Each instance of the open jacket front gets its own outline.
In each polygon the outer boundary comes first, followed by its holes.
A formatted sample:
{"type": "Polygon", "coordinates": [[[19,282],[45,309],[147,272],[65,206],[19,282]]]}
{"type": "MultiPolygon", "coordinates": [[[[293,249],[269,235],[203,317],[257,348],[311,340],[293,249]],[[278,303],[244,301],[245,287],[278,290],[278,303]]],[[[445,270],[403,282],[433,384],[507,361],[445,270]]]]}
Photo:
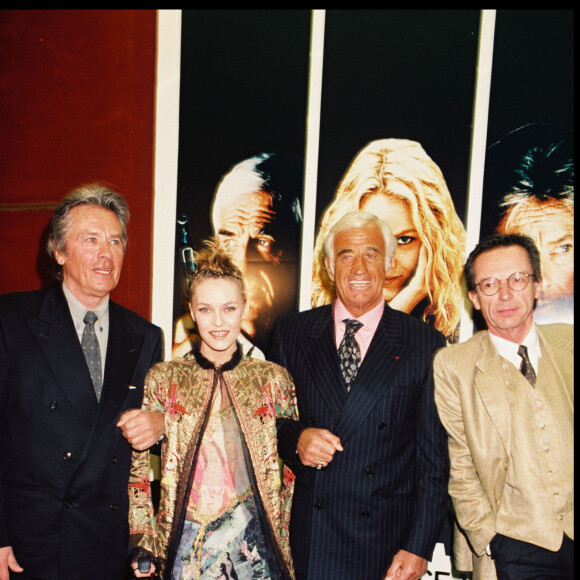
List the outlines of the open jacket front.
{"type": "Polygon", "coordinates": [[[148,550],[160,559],[164,577],[169,577],[182,531],[199,449],[212,398],[218,382],[218,373],[222,376],[240,427],[250,470],[250,475],[258,504],[268,525],[269,532],[285,577],[293,578],[288,537],[290,507],[293,488],[293,474],[288,470],[282,470],[277,451],[276,418],[297,418],[294,388],[290,377],[285,369],[274,364],[244,356],[239,350],[232,360],[217,371],[210,363],[197,353],[178,360],[157,364],[147,375],[143,408],[165,412],[165,436],[162,446],[161,471],[161,498],[157,515],[153,511],[149,483],[149,452],[134,452],[129,488],[131,547],[139,546],[148,550]]]}

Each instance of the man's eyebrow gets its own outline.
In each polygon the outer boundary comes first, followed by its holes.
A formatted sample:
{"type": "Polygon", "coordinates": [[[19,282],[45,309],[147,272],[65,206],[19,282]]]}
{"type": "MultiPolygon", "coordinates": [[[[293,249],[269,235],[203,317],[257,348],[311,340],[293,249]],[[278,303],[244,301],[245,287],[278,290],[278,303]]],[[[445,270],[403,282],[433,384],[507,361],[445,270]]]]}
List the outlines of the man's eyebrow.
{"type": "Polygon", "coordinates": [[[550,241],[550,243],[556,245],[556,244],[560,244],[564,242],[569,240],[573,240],[573,235],[570,233],[566,233],[560,237],[555,240],[550,241]]]}
{"type": "Polygon", "coordinates": [[[350,248],[344,248],[340,250],[339,250],[337,254],[338,256],[354,251],[350,248]]]}
{"type": "Polygon", "coordinates": [[[235,234],[231,231],[224,229],[219,229],[218,231],[218,235],[228,236],[232,237],[235,234]]]}

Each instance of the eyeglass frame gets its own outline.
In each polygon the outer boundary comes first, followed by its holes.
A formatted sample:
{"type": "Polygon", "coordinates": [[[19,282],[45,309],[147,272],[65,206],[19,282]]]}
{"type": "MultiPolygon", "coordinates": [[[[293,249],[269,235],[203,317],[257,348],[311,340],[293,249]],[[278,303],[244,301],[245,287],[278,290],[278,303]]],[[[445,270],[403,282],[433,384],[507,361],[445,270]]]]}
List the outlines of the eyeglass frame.
{"type": "Polygon", "coordinates": [[[492,296],[498,293],[501,287],[501,283],[507,280],[509,288],[514,291],[519,292],[525,290],[528,286],[530,277],[535,279],[535,274],[531,274],[523,272],[514,272],[508,277],[503,279],[499,279],[494,277],[485,278],[478,283],[474,286],[478,287],[482,294],[486,296],[492,296]],[[514,288],[510,282],[513,277],[518,275],[525,276],[526,283],[524,287],[520,289],[514,288]],[[497,285],[496,290],[489,294],[482,290],[481,284],[489,280],[493,280],[497,281],[497,285]]]}

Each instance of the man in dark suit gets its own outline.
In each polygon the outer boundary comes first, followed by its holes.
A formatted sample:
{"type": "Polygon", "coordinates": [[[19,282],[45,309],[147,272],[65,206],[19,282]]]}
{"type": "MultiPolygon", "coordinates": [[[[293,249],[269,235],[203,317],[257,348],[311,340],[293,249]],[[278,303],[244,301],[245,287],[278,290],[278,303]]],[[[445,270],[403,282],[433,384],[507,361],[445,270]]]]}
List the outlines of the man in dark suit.
{"type": "Polygon", "coordinates": [[[0,579],[17,578],[52,580],[116,580],[123,577],[128,544],[128,479],[131,455],[130,441],[150,446],[164,430],[158,415],[147,416],[136,411],[122,412],[140,408],[145,375],[150,367],[161,359],[161,330],[136,314],[108,300],[119,279],[125,250],[128,209],[124,197],[102,186],[93,184],[75,190],[57,207],[51,225],[49,252],[55,261],[62,284],[46,290],[0,296],[0,563],[0,579]],[[82,321],[89,310],[99,318],[94,323],[82,321]],[[85,358],[84,350],[93,350],[93,358],[85,358]]]}
{"type": "Polygon", "coordinates": [[[326,267],[338,294],[333,304],[298,313],[280,321],[276,329],[269,358],[290,370],[296,386],[300,421],[280,420],[278,430],[280,454],[297,475],[290,526],[290,539],[297,579],[317,580],[400,580],[417,579],[425,573],[447,513],[448,458],[445,433],[437,416],[433,394],[432,356],[445,342],[443,336],[431,326],[390,308],[383,299],[383,285],[397,242],[386,225],[373,215],[355,210],[342,218],[331,230],[325,244],[326,267]]]}

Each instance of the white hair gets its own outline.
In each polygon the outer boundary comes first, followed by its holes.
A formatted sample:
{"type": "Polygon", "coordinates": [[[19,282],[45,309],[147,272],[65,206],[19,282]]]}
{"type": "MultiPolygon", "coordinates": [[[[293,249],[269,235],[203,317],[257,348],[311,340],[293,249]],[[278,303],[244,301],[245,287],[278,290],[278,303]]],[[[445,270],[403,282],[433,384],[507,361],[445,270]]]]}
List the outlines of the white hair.
{"type": "Polygon", "coordinates": [[[357,210],[353,210],[348,212],[337,221],[330,230],[324,242],[325,255],[329,258],[328,267],[330,275],[334,275],[334,239],[337,234],[348,229],[361,228],[371,225],[377,226],[381,232],[385,243],[385,270],[388,270],[392,262],[397,245],[397,240],[386,223],[375,215],[365,211],[357,210]]]}
{"type": "Polygon", "coordinates": [[[240,196],[248,195],[261,190],[263,186],[264,178],[256,167],[271,156],[265,153],[247,159],[237,164],[226,174],[222,178],[215,191],[212,212],[212,222],[215,228],[219,221],[219,217],[222,210],[225,207],[237,204],[240,196]]]}

